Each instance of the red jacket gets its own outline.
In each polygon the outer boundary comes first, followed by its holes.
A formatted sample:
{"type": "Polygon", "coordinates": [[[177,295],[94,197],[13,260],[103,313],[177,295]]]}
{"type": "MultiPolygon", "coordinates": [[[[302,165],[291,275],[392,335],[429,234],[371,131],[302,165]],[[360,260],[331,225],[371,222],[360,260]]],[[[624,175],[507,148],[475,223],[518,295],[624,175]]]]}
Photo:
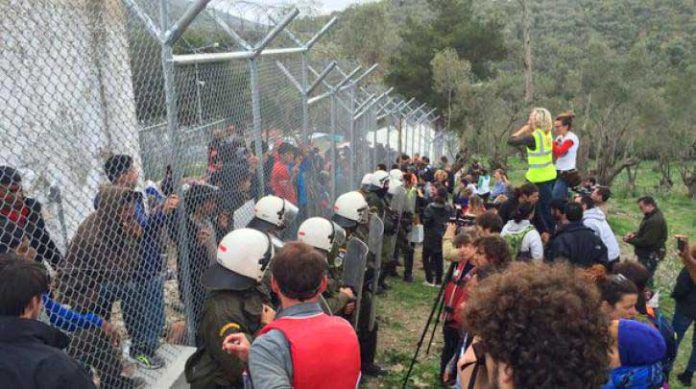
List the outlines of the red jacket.
{"type": "Polygon", "coordinates": [[[444,324],[450,327],[459,329],[461,326],[463,304],[468,298],[468,293],[466,285],[475,274],[477,270],[470,265],[467,268],[468,262],[464,262],[457,265],[451,279],[446,286],[444,300],[445,303],[443,317],[444,324]]]}
{"type": "Polygon", "coordinates": [[[360,348],[356,334],[350,324],[343,318],[321,314],[304,317],[283,317],[272,322],[266,326],[260,331],[260,335],[275,329],[282,332],[288,341],[292,357],[293,373],[293,388],[298,389],[324,388],[329,387],[339,389],[355,389],[360,379],[360,348]]]}
{"type": "Polygon", "coordinates": [[[297,204],[297,196],[294,184],[291,179],[291,175],[287,164],[282,161],[281,158],[277,157],[273,166],[270,183],[271,189],[275,195],[289,201],[294,204],[297,204]]]}

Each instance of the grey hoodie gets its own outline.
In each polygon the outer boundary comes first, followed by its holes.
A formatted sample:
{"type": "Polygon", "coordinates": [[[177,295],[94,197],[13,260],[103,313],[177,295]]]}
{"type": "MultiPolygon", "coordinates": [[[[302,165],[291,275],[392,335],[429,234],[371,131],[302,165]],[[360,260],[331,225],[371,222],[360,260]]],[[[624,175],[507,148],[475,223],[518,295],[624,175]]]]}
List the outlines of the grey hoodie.
{"type": "MultiPolygon", "coordinates": [[[[521,245],[520,252],[529,252],[533,260],[542,260],[544,257],[544,252],[543,243],[540,234],[536,229],[531,229],[524,237],[521,245]]],[[[506,223],[501,232],[501,236],[503,237],[507,235],[514,235],[520,233],[529,227],[531,224],[529,220],[523,220],[519,223],[517,223],[513,220],[511,220],[506,223]]]]}
{"type": "Polygon", "coordinates": [[[594,231],[597,236],[601,239],[607,248],[608,252],[608,257],[610,261],[620,258],[620,250],[618,242],[615,235],[607,221],[605,214],[598,208],[593,208],[584,211],[583,218],[583,224],[587,227],[594,231]]]}

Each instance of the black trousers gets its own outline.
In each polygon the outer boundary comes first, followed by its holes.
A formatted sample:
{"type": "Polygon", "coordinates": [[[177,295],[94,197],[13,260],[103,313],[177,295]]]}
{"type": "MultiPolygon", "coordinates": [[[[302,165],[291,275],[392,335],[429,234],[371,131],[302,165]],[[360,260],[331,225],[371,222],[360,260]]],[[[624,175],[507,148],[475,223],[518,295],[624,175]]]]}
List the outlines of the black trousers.
{"type": "Polygon", "coordinates": [[[415,252],[414,244],[409,242],[402,246],[404,253],[404,279],[412,278],[413,267],[414,257],[414,250],[415,252]]]}
{"type": "Polygon", "coordinates": [[[376,322],[372,331],[369,330],[369,323],[370,313],[373,303],[371,294],[365,284],[363,291],[360,308],[360,315],[358,319],[358,325],[357,332],[360,348],[361,366],[366,367],[373,364],[375,359],[377,345],[378,323],[376,322]]]}
{"type": "Polygon", "coordinates": [[[449,362],[456,353],[460,346],[462,340],[460,334],[459,330],[449,326],[445,324],[443,326],[444,344],[441,357],[440,376],[441,378],[449,362]]]}
{"type": "Polygon", "coordinates": [[[441,249],[439,250],[424,246],[423,249],[423,254],[422,258],[427,282],[432,283],[441,284],[443,276],[443,255],[441,249]]]}

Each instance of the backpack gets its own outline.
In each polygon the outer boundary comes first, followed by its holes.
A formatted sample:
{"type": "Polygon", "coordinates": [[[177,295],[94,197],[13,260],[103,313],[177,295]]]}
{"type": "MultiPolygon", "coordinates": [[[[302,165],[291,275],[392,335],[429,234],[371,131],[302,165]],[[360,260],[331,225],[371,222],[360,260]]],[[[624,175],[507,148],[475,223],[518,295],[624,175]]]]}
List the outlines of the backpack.
{"type": "Polygon", "coordinates": [[[667,377],[672,368],[677,355],[677,337],[671,323],[659,308],[652,308],[648,307],[647,317],[649,320],[661,334],[665,340],[666,350],[664,359],[662,360],[663,370],[667,377]]]}
{"type": "MultiPolygon", "coordinates": [[[[503,237],[508,244],[511,250],[513,260],[522,260],[521,249],[524,238],[529,232],[535,229],[534,225],[530,225],[521,231],[514,233],[508,234],[503,237]]],[[[524,259],[530,259],[529,256],[524,256],[524,259]]]]}

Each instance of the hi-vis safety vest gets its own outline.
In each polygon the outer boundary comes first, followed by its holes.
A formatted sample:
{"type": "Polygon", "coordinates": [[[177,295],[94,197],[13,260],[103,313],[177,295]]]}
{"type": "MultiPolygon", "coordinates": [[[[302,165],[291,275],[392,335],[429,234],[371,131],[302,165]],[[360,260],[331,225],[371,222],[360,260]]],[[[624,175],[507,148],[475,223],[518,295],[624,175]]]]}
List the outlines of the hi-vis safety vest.
{"type": "Polygon", "coordinates": [[[536,129],[533,134],[535,141],[536,149],[527,148],[528,162],[528,170],[526,174],[526,179],[532,183],[543,183],[556,179],[557,175],[553,160],[553,143],[551,133],[545,133],[540,129],[536,129]]]}

